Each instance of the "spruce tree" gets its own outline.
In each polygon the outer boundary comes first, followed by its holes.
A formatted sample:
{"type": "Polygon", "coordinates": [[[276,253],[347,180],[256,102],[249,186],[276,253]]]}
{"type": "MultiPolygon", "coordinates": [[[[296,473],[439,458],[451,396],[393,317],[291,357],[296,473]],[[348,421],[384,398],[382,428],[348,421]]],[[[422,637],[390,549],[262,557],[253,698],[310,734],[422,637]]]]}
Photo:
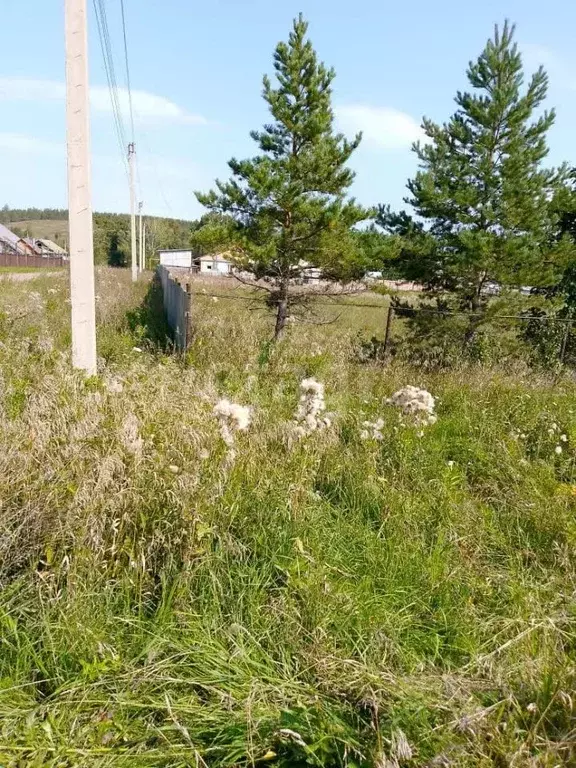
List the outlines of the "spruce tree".
{"type": "Polygon", "coordinates": [[[523,61],[514,41],[514,28],[506,22],[501,32],[497,27],[477,60],[468,64],[467,77],[474,91],[456,93],[457,110],[447,123],[440,125],[424,118],[423,128],[428,140],[413,146],[422,168],[408,185],[411,196],[405,200],[412,205],[424,226],[411,224],[403,227],[400,219],[385,208],[380,209],[380,223],[396,233],[405,233],[417,243],[413,252],[412,277],[419,275],[432,289],[455,291],[461,307],[477,311],[484,305],[483,290],[489,281],[512,285],[527,282],[540,285],[551,279],[550,269],[554,261],[553,234],[556,226],[550,201],[563,180],[565,170],[556,171],[544,168],[542,164],[548,152],[546,136],[555,119],[554,111],[540,111],[547,93],[548,79],[543,67],[537,70],[524,89],[523,61]]]}
{"type": "Polygon", "coordinates": [[[307,26],[301,15],[294,22],[288,41],[277,44],[274,56],[277,88],[266,75],[263,81],[263,97],[269,106],[273,121],[251,135],[261,152],[256,157],[240,161],[234,158],[228,162],[233,175],[228,182],[216,181],[217,189],[205,194],[197,193],[198,200],[211,211],[233,217],[236,225],[234,238],[236,266],[262,280],[269,293],[269,304],[276,309],[275,339],[281,335],[294,303],[302,300],[302,292],[294,289],[294,282],[303,277],[310,266],[319,267],[328,276],[343,277],[352,268],[357,252],[357,240],[351,235],[351,228],[367,216],[367,212],[346,196],[355,176],[346,164],[362,138],[359,134],[351,141],[334,131],[331,98],[335,72],[319,62],[311,42],[306,38],[307,26]]]}

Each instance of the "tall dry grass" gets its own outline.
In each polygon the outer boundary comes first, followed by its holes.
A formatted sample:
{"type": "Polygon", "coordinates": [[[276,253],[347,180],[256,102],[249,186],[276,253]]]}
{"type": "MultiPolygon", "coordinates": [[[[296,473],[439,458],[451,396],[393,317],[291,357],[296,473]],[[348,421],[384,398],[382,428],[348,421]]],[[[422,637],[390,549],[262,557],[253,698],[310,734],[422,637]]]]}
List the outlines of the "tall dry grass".
{"type": "Polygon", "coordinates": [[[87,381],[69,369],[66,288],[64,277],[2,287],[0,326],[1,415],[0,444],[0,762],[9,766],[240,765],[270,762],[284,766],[567,765],[574,761],[575,595],[576,421],[573,382],[473,368],[431,375],[395,362],[385,367],[357,362],[357,330],[379,322],[377,314],[324,325],[294,325],[279,347],[269,346],[270,317],[243,304],[196,295],[194,344],[186,360],[172,357],[160,341],[162,327],[149,316],[155,302],[144,283],[133,288],[122,271],[104,270],[98,274],[100,372],[87,381]],[[324,383],[334,426],[297,440],[293,426],[301,379],[311,376],[324,383]],[[438,422],[421,431],[383,401],[408,382],[425,387],[437,397],[438,422]],[[249,431],[236,434],[233,459],[221,436],[213,405],[223,396],[254,409],[249,431]],[[361,440],[362,422],[383,417],[383,441],[361,440]]]}

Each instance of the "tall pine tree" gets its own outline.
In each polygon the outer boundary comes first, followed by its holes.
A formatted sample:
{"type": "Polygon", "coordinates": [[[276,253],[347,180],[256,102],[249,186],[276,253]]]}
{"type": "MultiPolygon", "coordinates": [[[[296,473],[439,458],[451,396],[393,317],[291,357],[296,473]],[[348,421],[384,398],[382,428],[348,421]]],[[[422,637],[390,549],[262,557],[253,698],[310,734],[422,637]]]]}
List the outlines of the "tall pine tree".
{"type": "Polygon", "coordinates": [[[469,64],[467,76],[474,92],[458,92],[456,98],[458,109],[448,122],[441,126],[424,118],[423,128],[428,140],[413,146],[422,168],[408,185],[411,196],[406,199],[414,208],[424,226],[416,223],[401,227],[402,220],[382,207],[378,221],[393,232],[407,234],[408,244],[413,238],[416,246],[410,255],[410,246],[403,256],[414,259],[410,270],[413,277],[419,276],[433,289],[455,291],[461,307],[477,311],[484,305],[483,290],[490,280],[505,284],[531,283],[539,286],[551,279],[551,267],[562,249],[554,240],[556,225],[550,200],[564,180],[565,170],[556,171],[543,168],[542,163],[548,152],[546,136],[555,119],[554,111],[540,111],[547,93],[548,79],[542,67],[533,75],[525,88],[522,60],[514,40],[514,27],[505,22],[502,32],[497,28],[477,60],[469,64]]]}
{"type": "Polygon", "coordinates": [[[281,335],[294,303],[302,300],[302,292],[293,285],[312,266],[321,268],[326,275],[346,276],[356,257],[358,240],[351,236],[351,228],[369,213],[345,196],[355,176],[346,164],[362,138],[359,134],[350,142],[334,131],[331,98],[335,72],[319,62],[311,42],[306,38],[307,24],[301,16],[295,21],[287,43],[279,42],[274,55],[277,87],[265,76],[263,82],[263,96],[269,107],[274,121],[251,134],[262,153],[251,159],[228,161],[233,177],[227,182],[216,181],[217,189],[205,194],[197,193],[198,200],[211,211],[233,217],[236,224],[234,236],[237,267],[263,280],[269,293],[269,304],[276,309],[275,339],[281,335]]]}

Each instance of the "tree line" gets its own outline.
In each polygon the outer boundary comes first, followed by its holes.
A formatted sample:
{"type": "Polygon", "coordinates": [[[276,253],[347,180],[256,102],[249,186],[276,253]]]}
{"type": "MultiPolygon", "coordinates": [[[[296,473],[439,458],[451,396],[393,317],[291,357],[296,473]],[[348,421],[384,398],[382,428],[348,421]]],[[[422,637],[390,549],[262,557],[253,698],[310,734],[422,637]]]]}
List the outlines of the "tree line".
{"type": "Polygon", "coordinates": [[[498,27],[467,71],[469,90],[456,93],[456,111],[442,124],[423,118],[423,140],[412,145],[420,170],[407,182],[406,210],[393,211],[386,203],[363,208],[348,194],[355,175],[347,164],[362,140],[361,134],[348,139],[335,130],[332,103],[333,70],[320,62],[307,34],[307,24],[301,15],[294,22],[288,41],[279,43],[274,52],[275,84],[265,75],[262,92],[271,114],[271,122],[251,134],[258,151],[252,158],[229,160],[230,180],[216,182],[216,189],[196,196],[209,212],[193,235],[193,242],[207,248],[230,248],[239,267],[258,278],[276,312],[276,337],[281,335],[289,315],[298,309],[303,294],[292,287],[311,265],[321,268],[325,276],[343,281],[376,269],[423,283],[426,299],[439,308],[470,311],[470,322],[463,332],[470,344],[485,320],[492,291],[523,286],[555,299],[560,312],[568,312],[576,302],[576,175],[568,163],[556,168],[545,166],[548,153],[547,135],[555,119],[555,110],[543,110],[549,79],[542,66],[527,79],[510,23],[498,27]]]}
{"type": "MultiPolygon", "coordinates": [[[[130,234],[130,218],[128,214],[105,213],[95,212],[93,217],[94,223],[94,253],[95,263],[121,267],[128,265],[131,257],[130,234]]],[[[191,233],[198,226],[198,222],[151,216],[145,216],[147,239],[147,251],[149,258],[155,258],[157,250],[166,249],[189,248],[191,244],[191,233]]],[[[5,205],[0,211],[0,222],[8,226],[13,222],[19,222],[19,227],[11,227],[17,235],[26,236],[27,232],[22,222],[34,222],[34,233],[40,233],[43,227],[35,222],[58,221],[67,222],[69,212],[65,209],[48,208],[44,209],[35,208],[17,209],[5,205]]],[[[65,227],[64,232],[51,238],[56,240],[62,247],[67,247],[67,232],[65,227]]]]}

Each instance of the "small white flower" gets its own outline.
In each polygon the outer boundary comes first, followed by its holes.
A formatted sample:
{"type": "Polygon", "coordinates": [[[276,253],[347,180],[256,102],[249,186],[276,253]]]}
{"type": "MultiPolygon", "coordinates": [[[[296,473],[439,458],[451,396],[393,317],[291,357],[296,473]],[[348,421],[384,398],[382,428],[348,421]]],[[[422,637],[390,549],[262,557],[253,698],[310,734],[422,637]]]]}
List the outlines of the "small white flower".
{"type": "Polygon", "coordinates": [[[217,303],[218,301],[218,297],[214,296],[213,295],[212,299],[214,303],[217,303]]]}
{"type": "Polygon", "coordinates": [[[559,429],[557,424],[555,423],[554,422],[551,426],[551,427],[553,431],[557,431],[559,429]]]}
{"type": "Polygon", "coordinates": [[[527,436],[526,435],[525,433],[521,433],[520,435],[520,439],[525,440],[527,436]]]}
{"type": "Polygon", "coordinates": [[[131,350],[137,353],[142,353],[142,349],[140,347],[136,346],[134,346],[131,350]]]}
{"type": "Polygon", "coordinates": [[[453,460],[449,460],[448,462],[447,460],[447,465],[450,469],[454,467],[455,462],[453,460]]]}
{"type": "Polygon", "coordinates": [[[180,468],[176,465],[169,465],[169,470],[174,474],[178,474],[180,470],[180,468]]]}
{"type": "Polygon", "coordinates": [[[528,704],[526,708],[528,712],[533,713],[535,713],[537,710],[537,704],[533,702],[532,702],[528,704]]]}
{"type": "Polygon", "coordinates": [[[554,429],[550,428],[549,430],[548,428],[548,434],[549,436],[553,436],[554,434],[554,429]]]}
{"type": "Polygon", "coordinates": [[[566,434],[562,434],[560,437],[560,441],[564,442],[564,443],[568,442],[568,439],[566,434]]]}
{"type": "Polygon", "coordinates": [[[563,450],[561,446],[559,445],[558,444],[555,448],[555,453],[558,455],[562,454],[563,450]]]}

